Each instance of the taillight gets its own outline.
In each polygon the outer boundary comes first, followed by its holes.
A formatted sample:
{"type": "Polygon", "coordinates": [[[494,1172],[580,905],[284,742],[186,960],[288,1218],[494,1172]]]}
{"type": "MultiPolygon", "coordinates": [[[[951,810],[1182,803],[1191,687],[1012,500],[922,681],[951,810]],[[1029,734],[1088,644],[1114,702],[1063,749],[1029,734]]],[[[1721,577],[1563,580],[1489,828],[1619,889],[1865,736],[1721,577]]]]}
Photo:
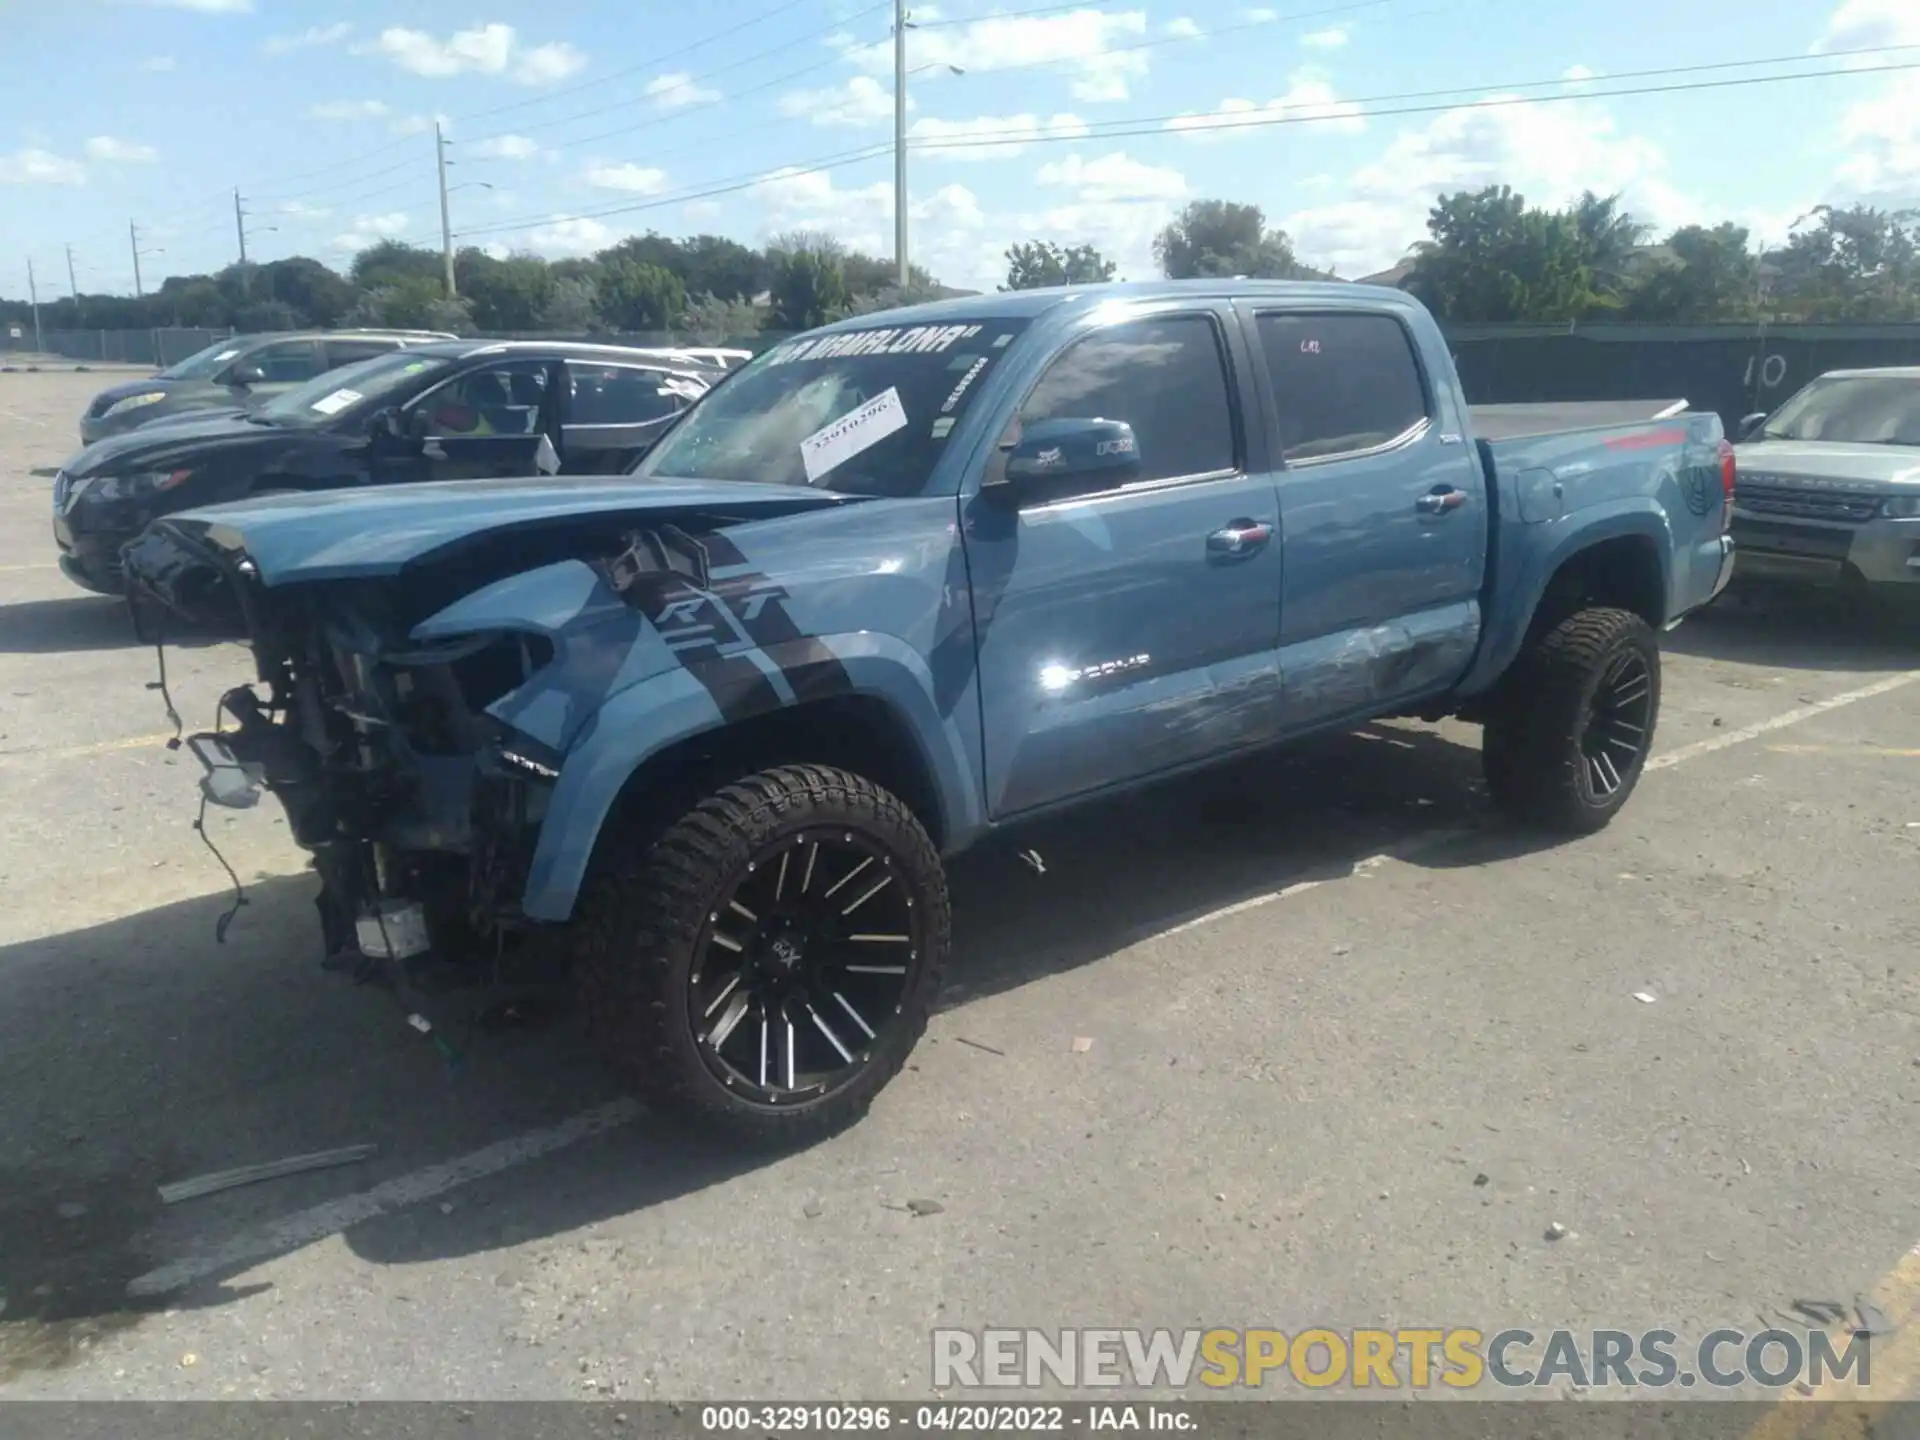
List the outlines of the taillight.
{"type": "Polygon", "coordinates": [[[1723,491],[1723,532],[1731,528],[1737,481],[1737,465],[1735,449],[1731,443],[1723,438],[1719,443],[1720,468],[1723,491]]]}

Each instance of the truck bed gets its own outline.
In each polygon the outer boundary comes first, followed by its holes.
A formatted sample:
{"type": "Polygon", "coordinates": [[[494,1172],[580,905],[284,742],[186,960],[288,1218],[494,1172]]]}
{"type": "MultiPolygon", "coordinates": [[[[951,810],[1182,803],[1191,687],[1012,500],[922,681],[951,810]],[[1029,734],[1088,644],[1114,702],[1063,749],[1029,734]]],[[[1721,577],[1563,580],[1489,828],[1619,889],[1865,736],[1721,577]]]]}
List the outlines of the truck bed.
{"type": "Polygon", "coordinates": [[[1561,432],[1623,425],[1670,418],[1689,411],[1687,400],[1649,399],[1473,405],[1468,409],[1475,436],[1488,441],[1519,439],[1561,432]]]}

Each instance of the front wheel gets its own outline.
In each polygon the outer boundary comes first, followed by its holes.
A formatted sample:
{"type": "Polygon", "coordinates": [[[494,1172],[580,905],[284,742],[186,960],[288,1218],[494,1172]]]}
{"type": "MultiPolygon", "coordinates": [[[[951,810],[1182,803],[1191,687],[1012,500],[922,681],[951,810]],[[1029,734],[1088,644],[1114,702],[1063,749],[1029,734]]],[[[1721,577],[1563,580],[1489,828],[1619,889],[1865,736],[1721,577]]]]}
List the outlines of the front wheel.
{"type": "Polygon", "coordinates": [[[1592,833],[1608,824],[1635,788],[1650,750],[1659,710],[1661,669],[1657,639],[1651,627],[1637,615],[1616,608],[1599,607],[1578,611],[1528,645],[1487,717],[1483,739],[1483,770],[1495,803],[1522,821],[1570,833],[1592,833]]]}
{"type": "Polygon", "coordinates": [[[584,900],[577,965],[590,1037],[609,1063],[656,1108],[671,1118],[754,1143],[794,1144],[822,1138],[858,1119],[901,1067],[924,1029],[947,955],[950,909],[942,862],[923,827],[900,799],[861,777],[821,766],[797,765],[767,770],[726,786],[694,805],[645,850],[607,863],[584,900]]]}

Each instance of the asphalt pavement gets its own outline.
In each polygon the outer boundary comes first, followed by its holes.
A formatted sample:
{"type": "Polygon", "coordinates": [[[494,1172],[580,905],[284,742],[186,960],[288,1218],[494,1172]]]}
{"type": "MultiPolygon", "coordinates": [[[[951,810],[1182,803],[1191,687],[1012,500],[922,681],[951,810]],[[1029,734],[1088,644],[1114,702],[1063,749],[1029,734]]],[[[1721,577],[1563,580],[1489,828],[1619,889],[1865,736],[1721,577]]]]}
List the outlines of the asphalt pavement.
{"type": "MultiPolygon", "coordinates": [[[[233,888],[194,830],[195,767],[167,748],[152,651],[136,647],[119,605],[75,591],[54,568],[47,494],[97,376],[0,374],[0,1221],[0,1398],[909,1398],[929,1393],[932,1327],[1504,1325],[1759,1330],[1801,1298],[1872,1296],[1897,1326],[1920,1304],[1920,1172],[1912,1139],[1920,1069],[1920,641],[1816,607],[1717,608],[1670,634],[1656,767],[1609,831],[1557,845],[1508,830],[1488,813],[1471,726],[1387,723],[1086,812],[1024,836],[1044,874],[996,847],[958,866],[953,983],[913,1063],[855,1130],[800,1155],[752,1161],[673,1138],[627,1101],[585,1051],[569,1013],[429,1043],[384,993],[320,971],[310,875],[272,805],[210,819],[207,836],[240,874],[246,903],[217,942],[233,888]],[[356,1143],[378,1146],[368,1160],[166,1206],[155,1186],[195,1174],[356,1143]]],[[[169,682],[190,727],[207,723],[220,689],[250,677],[244,650],[193,640],[171,654],[169,682]]],[[[1906,1330],[1874,1378],[1907,1394],[1920,1377],[1906,1330]]]]}

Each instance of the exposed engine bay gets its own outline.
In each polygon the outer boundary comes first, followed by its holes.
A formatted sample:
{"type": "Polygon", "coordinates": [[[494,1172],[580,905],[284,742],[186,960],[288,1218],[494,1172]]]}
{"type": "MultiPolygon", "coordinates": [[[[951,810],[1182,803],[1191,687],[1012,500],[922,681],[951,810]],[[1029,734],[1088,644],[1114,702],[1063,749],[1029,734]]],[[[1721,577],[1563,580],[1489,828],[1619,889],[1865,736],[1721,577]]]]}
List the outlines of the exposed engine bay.
{"type": "Polygon", "coordinates": [[[577,673],[548,679],[588,712],[606,690],[643,625],[693,598],[711,600],[709,543],[739,516],[642,514],[585,516],[482,533],[393,574],[269,586],[238,535],[189,517],[160,523],[126,548],[130,601],[139,638],[158,647],[164,687],[166,642],[183,624],[247,637],[258,678],[223,695],[214,729],[185,737],[204,769],[202,803],[248,809],[265,789],[279,799],[295,842],[311,853],[321,884],[317,902],[324,963],[414,993],[455,983],[514,987],[559,978],[565,947],[526,942],[557,927],[529,920],[520,909],[529,865],[563,756],[489,711],[556,666],[559,648],[537,619],[424,641],[413,636],[422,623],[496,582],[569,561],[590,568],[606,619],[585,618],[590,637],[564,657],[577,673]]]}

